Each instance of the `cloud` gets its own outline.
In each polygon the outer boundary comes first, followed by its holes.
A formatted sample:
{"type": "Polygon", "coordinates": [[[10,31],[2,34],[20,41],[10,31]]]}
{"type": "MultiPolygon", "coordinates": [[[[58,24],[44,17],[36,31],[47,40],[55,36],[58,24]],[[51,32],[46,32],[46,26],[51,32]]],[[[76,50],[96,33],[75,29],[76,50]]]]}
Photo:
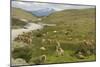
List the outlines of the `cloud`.
{"type": "Polygon", "coordinates": [[[12,7],[21,8],[28,11],[38,10],[39,9],[48,7],[46,3],[42,3],[30,2],[21,2],[13,1],[12,3],[12,7]]]}
{"type": "Polygon", "coordinates": [[[32,2],[24,2],[12,1],[12,7],[20,8],[28,11],[32,11],[41,9],[46,8],[52,8],[56,10],[57,11],[58,11],[66,9],[77,9],[90,8],[94,8],[94,6],[88,6],[80,5],[76,5],[62,4],[56,4],[50,3],[46,3],[32,2]]]}

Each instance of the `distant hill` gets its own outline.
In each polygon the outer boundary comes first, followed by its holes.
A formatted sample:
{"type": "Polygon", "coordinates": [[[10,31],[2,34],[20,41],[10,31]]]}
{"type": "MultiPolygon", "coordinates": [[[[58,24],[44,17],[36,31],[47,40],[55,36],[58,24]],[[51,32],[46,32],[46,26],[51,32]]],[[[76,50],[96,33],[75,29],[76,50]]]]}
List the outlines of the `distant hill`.
{"type": "Polygon", "coordinates": [[[39,17],[46,16],[47,16],[53,13],[54,11],[55,13],[55,10],[51,8],[43,8],[45,9],[40,9],[32,12],[32,14],[39,17]]]}
{"type": "Polygon", "coordinates": [[[96,20],[94,19],[95,18],[95,8],[89,8],[89,9],[67,9],[68,10],[58,11],[58,12],[55,12],[50,15],[48,17],[43,20],[46,21],[46,23],[49,23],[50,22],[50,23],[66,22],[66,23],[69,23],[70,22],[71,23],[72,22],[73,23],[73,22],[76,22],[77,19],[79,22],[81,22],[81,20],[86,21],[85,19],[87,19],[88,18],[88,20],[91,19],[92,22],[93,22],[92,20],[96,20]],[[73,21],[74,19],[75,21],[73,21]],[[79,20],[80,20],[80,21],[79,20]]]}
{"type": "Polygon", "coordinates": [[[36,21],[37,19],[38,18],[34,16],[30,13],[19,8],[14,8],[13,6],[11,10],[12,12],[11,13],[13,18],[15,18],[19,19],[17,18],[21,19],[25,19],[29,21],[36,21]]]}

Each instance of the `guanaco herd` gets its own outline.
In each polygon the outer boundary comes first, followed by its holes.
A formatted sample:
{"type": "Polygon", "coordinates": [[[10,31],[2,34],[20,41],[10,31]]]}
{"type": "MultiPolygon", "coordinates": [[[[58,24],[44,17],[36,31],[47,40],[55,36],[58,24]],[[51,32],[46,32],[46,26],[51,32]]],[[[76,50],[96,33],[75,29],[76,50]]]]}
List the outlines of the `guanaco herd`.
{"type": "MultiPolygon", "coordinates": [[[[32,44],[32,39],[33,39],[33,36],[32,36],[32,31],[30,32],[25,33],[24,31],[22,35],[18,35],[18,37],[15,38],[15,41],[23,42],[29,44],[30,45],[32,44]]],[[[56,54],[58,58],[59,56],[64,56],[64,49],[61,46],[60,42],[58,40],[56,40],[56,43],[57,45],[56,45],[56,49],[55,49],[56,54]]],[[[47,56],[44,54],[39,57],[38,61],[39,61],[39,63],[44,63],[47,60],[47,56]]],[[[86,40],[83,40],[84,45],[89,46],[90,47],[93,46],[92,44],[94,43],[94,40],[91,40],[91,42],[86,40]]],[[[41,40],[42,43],[48,42],[49,44],[52,44],[52,40],[51,39],[43,39],[41,40]]],[[[77,53],[79,57],[81,58],[83,57],[82,52],[79,50],[74,53],[77,53]]],[[[40,47],[40,50],[45,51],[47,49],[44,46],[40,47]]],[[[43,35],[46,35],[46,34],[43,34],[43,35]]],[[[54,31],[56,33],[56,31],[54,31]]],[[[48,34],[48,33],[47,33],[48,34]]]]}

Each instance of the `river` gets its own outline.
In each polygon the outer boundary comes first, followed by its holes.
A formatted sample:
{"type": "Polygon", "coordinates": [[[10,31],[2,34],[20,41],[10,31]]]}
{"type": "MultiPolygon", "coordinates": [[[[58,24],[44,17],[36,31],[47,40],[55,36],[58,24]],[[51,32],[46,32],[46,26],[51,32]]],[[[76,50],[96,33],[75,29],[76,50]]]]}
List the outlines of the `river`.
{"type": "Polygon", "coordinates": [[[26,28],[16,29],[12,29],[12,33],[11,31],[12,37],[11,37],[13,41],[18,35],[23,33],[24,32],[28,32],[32,30],[42,29],[44,27],[42,25],[34,23],[29,23],[24,27],[26,28]]]}

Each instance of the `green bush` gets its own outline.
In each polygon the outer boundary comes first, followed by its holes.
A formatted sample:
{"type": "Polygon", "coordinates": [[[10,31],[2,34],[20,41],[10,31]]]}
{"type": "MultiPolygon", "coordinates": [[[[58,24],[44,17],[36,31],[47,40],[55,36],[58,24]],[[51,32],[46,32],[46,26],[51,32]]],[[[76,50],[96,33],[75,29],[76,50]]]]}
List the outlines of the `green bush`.
{"type": "Polygon", "coordinates": [[[17,58],[21,58],[26,60],[27,63],[30,59],[31,57],[31,55],[32,53],[30,48],[26,46],[25,47],[15,48],[12,53],[12,57],[16,59],[17,58]]]}

